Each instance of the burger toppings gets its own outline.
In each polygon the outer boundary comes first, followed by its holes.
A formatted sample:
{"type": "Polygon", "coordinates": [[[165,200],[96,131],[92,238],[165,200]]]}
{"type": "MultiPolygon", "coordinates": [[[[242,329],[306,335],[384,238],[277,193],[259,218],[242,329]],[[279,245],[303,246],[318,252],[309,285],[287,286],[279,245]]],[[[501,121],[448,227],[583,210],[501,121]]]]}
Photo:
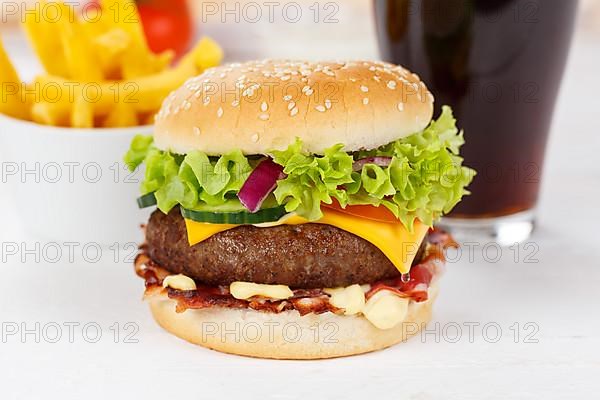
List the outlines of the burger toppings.
{"type": "Polygon", "coordinates": [[[404,320],[408,312],[409,299],[398,296],[393,292],[389,291],[381,291],[367,301],[362,311],[363,315],[375,326],[380,329],[388,329],[392,328],[404,320]]]}
{"type": "Polygon", "coordinates": [[[392,157],[386,156],[379,156],[377,157],[366,157],[358,160],[353,163],[353,171],[358,172],[362,171],[363,167],[368,164],[376,165],[382,167],[388,167],[392,161],[392,157]]]}
{"type": "Polygon", "coordinates": [[[363,290],[360,285],[356,284],[344,288],[324,289],[325,292],[330,295],[329,302],[335,306],[344,310],[344,315],[353,315],[362,311],[365,304],[365,295],[363,290]]]}
{"type": "MultiPolygon", "coordinates": [[[[402,224],[385,222],[362,218],[357,218],[351,215],[331,209],[324,209],[321,218],[316,223],[330,225],[351,233],[373,244],[386,255],[399,272],[405,273],[409,270],[420,244],[427,232],[428,227],[418,221],[414,223],[412,232],[407,230],[402,224]]],[[[194,245],[202,242],[217,233],[229,230],[237,227],[237,225],[225,224],[220,225],[201,223],[186,219],[186,225],[189,244],[194,245]]],[[[276,223],[271,224],[271,226],[286,225],[301,225],[310,222],[299,216],[293,216],[276,223]]]]}
{"type": "Polygon", "coordinates": [[[384,206],[410,231],[417,219],[429,226],[444,213],[449,212],[466,192],[465,188],[472,179],[474,172],[463,166],[458,151],[463,142],[462,134],[457,130],[450,108],[444,107],[441,116],[425,129],[376,149],[347,153],[341,143],[327,149],[320,155],[307,153],[299,139],[284,150],[269,151],[273,160],[257,161],[257,156],[245,155],[238,150],[214,157],[197,150],[181,155],[156,148],[151,139],[141,136],[135,138],[125,159],[132,170],[142,163],[147,166],[141,188],[143,194],[154,193],[158,208],[166,213],[176,206],[193,211],[210,209],[214,213],[225,212],[242,204],[253,213],[266,207],[284,206],[287,213],[292,212],[308,221],[317,221],[323,217],[322,206],[337,201],[342,208],[352,205],[384,206]],[[273,203],[265,200],[273,189],[273,203]]]}
{"type": "Polygon", "coordinates": [[[178,274],[176,275],[170,275],[165,278],[162,283],[163,288],[169,287],[174,289],[187,291],[192,290],[196,290],[196,285],[194,280],[182,274],[178,274]]]}
{"type": "MultiPolygon", "coordinates": [[[[236,281],[287,285],[293,288],[327,288],[344,287],[356,283],[375,282],[400,276],[399,271],[390,260],[377,246],[354,234],[332,225],[311,223],[294,225],[284,224],[269,227],[246,225],[241,225],[222,231],[222,224],[197,224],[202,230],[188,229],[191,221],[183,219],[178,210],[174,209],[167,216],[158,210],[153,213],[146,227],[146,252],[155,261],[173,274],[180,273],[209,285],[227,285],[236,281]],[[207,238],[191,246],[188,232],[206,234],[207,238]]],[[[404,248],[411,261],[423,252],[414,248],[423,249],[426,243],[397,243],[393,244],[398,251],[404,248]]],[[[378,225],[369,225],[373,230],[378,225]]]]}
{"type": "Polygon", "coordinates": [[[253,297],[259,296],[271,299],[283,300],[292,297],[294,294],[287,285],[268,285],[237,281],[230,284],[229,290],[232,296],[238,299],[246,300],[253,297]]]}
{"type": "Polygon", "coordinates": [[[422,302],[428,300],[430,285],[440,273],[440,269],[444,259],[444,249],[454,245],[449,236],[435,229],[427,238],[428,245],[424,253],[418,259],[405,280],[401,278],[384,280],[362,285],[354,284],[345,287],[317,289],[292,289],[285,285],[271,285],[246,282],[233,282],[229,285],[217,285],[213,286],[195,283],[196,289],[177,287],[169,281],[182,276],[186,282],[193,279],[182,275],[171,275],[143,252],[136,259],[135,266],[137,274],[146,280],[146,296],[151,296],[166,292],[167,296],[177,302],[177,312],[183,312],[188,309],[200,309],[211,307],[248,308],[259,311],[274,313],[295,310],[302,314],[332,312],[337,314],[352,315],[361,314],[375,326],[381,329],[388,329],[395,326],[405,318],[408,305],[412,302],[422,302]]]}
{"type": "Polygon", "coordinates": [[[474,172],[470,169],[462,166],[462,159],[457,153],[464,142],[462,134],[456,127],[456,122],[449,107],[444,107],[440,117],[423,130],[373,150],[345,153],[342,143],[324,150],[323,155],[306,154],[299,139],[283,151],[271,151],[274,161],[283,166],[287,177],[278,181],[274,194],[278,203],[285,204],[287,212],[293,211],[312,222],[322,217],[322,204],[331,204],[335,198],[343,209],[348,205],[366,205],[387,208],[408,230],[412,230],[416,219],[429,226],[444,213],[449,212],[466,192],[465,188],[471,180],[474,172]],[[356,160],[363,160],[358,165],[356,160]]]}
{"type": "Polygon", "coordinates": [[[285,177],[282,166],[274,163],[271,159],[265,159],[259,163],[249,176],[239,192],[238,197],[241,203],[249,210],[253,213],[257,212],[266,198],[276,187],[277,180],[285,177]]]}
{"type": "Polygon", "coordinates": [[[251,213],[246,209],[234,211],[234,206],[231,211],[220,211],[216,212],[211,210],[210,207],[204,207],[200,210],[181,209],[181,215],[187,220],[214,225],[212,228],[220,226],[219,224],[231,227],[235,227],[237,225],[266,223],[279,220],[289,214],[285,210],[284,206],[274,206],[276,207],[264,208],[251,213]]]}

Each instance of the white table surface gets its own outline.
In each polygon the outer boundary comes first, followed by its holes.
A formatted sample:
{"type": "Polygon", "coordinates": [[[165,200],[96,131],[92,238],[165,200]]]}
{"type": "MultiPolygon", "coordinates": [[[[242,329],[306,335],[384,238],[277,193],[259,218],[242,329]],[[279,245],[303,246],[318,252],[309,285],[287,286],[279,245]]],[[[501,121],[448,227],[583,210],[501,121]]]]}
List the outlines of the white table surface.
{"type": "MultiPolygon", "coordinates": [[[[72,262],[65,253],[59,262],[36,261],[22,250],[48,242],[25,233],[14,213],[15,206],[7,190],[0,190],[0,243],[18,243],[21,252],[15,256],[4,255],[0,272],[0,320],[4,334],[17,325],[20,333],[0,338],[0,399],[66,398],[71,399],[144,398],[230,398],[258,398],[269,395],[278,398],[338,397],[361,398],[384,395],[388,398],[430,399],[435,398],[481,399],[528,398],[540,399],[593,398],[600,392],[600,326],[598,294],[600,283],[598,224],[600,220],[600,138],[599,130],[600,44],[589,39],[577,38],[557,110],[549,151],[537,231],[515,260],[515,252],[505,248],[498,262],[486,262],[482,247],[463,251],[460,259],[449,264],[435,308],[429,334],[390,349],[361,356],[324,361],[301,362],[260,360],[222,354],[196,347],[163,332],[151,318],[145,304],[140,301],[143,283],[134,274],[125,252],[119,253],[115,264],[113,252],[105,250],[99,263],[84,262],[79,251],[72,262]],[[101,327],[102,336],[97,343],[89,343],[95,332],[91,327],[86,341],[81,328],[87,323],[101,327]],[[137,329],[134,343],[125,343],[127,322],[137,329]],[[62,326],[62,335],[55,344],[49,342],[54,336],[53,323],[62,326]],[[39,341],[32,332],[21,338],[23,327],[35,331],[39,322],[39,341]],[[492,343],[497,325],[503,330],[499,342],[492,343]],[[71,342],[67,325],[77,322],[71,342]],[[456,325],[462,327],[462,335],[455,343],[456,325]],[[470,338],[468,323],[478,324],[470,338]],[[115,344],[115,323],[119,324],[120,334],[115,344]],[[525,256],[537,248],[529,263],[525,256]],[[489,328],[486,336],[482,333],[485,323],[489,328]],[[527,341],[525,334],[535,332],[527,341]],[[520,334],[515,338],[516,323],[520,334]]],[[[21,55],[17,41],[7,44],[13,54],[21,55]]],[[[374,49],[364,47],[364,56],[371,56],[374,49]]]]}

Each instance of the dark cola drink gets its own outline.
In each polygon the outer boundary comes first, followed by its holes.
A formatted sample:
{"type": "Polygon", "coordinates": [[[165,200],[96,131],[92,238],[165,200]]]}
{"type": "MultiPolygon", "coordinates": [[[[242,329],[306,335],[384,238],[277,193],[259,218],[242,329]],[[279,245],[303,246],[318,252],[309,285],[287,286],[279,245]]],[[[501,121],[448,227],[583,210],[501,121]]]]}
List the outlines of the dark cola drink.
{"type": "Polygon", "coordinates": [[[478,225],[483,219],[488,223],[502,217],[521,216],[533,227],[533,212],[538,198],[545,148],[553,112],[571,41],[577,6],[577,0],[374,0],[377,30],[382,58],[393,63],[401,64],[419,74],[436,98],[437,113],[443,103],[452,106],[459,124],[465,131],[466,144],[461,151],[467,165],[477,170],[478,174],[469,188],[472,193],[457,206],[446,221],[473,222],[478,225]]]}

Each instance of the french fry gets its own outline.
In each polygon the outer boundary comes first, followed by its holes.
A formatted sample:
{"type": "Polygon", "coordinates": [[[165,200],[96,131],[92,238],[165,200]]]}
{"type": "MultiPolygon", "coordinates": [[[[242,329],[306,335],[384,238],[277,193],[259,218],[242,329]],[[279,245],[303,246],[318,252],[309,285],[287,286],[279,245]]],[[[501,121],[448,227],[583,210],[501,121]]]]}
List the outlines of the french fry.
{"type": "Polygon", "coordinates": [[[31,117],[34,122],[45,125],[56,126],[69,126],[69,109],[66,110],[57,103],[37,102],[32,105],[31,110],[31,117]]]}
{"type": "Polygon", "coordinates": [[[85,99],[83,96],[80,96],[75,99],[72,112],[70,116],[70,126],[76,128],[94,128],[94,115],[93,104],[85,99]]]}
{"type": "Polygon", "coordinates": [[[127,50],[130,44],[130,37],[126,32],[118,28],[113,28],[108,31],[98,35],[93,40],[95,53],[99,55],[100,66],[102,69],[104,77],[108,80],[117,80],[121,79],[121,68],[123,55],[127,50]]]}
{"type": "Polygon", "coordinates": [[[79,19],[83,29],[89,38],[94,38],[102,35],[114,28],[113,24],[110,19],[104,17],[104,12],[97,4],[97,14],[93,12],[86,12],[86,17],[79,19]]]}
{"type": "Polygon", "coordinates": [[[88,45],[89,41],[85,32],[81,25],[77,19],[69,20],[72,9],[62,2],[58,2],[57,5],[61,11],[61,17],[57,24],[58,32],[60,36],[62,43],[64,55],[69,73],[67,77],[75,80],[87,82],[98,81],[103,80],[102,70],[98,66],[98,61],[93,50],[93,47],[88,45]]]}
{"type": "Polygon", "coordinates": [[[16,118],[23,119],[27,118],[28,114],[28,107],[22,99],[21,92],[21,87],[22,83],[14,67],[5,51],[1,39],[0,42],[0,71],[1,83],[0,92],[2,95],[0,101],[0,113],[16,118]]]}
{"type": "MultiPolygon", "coordinates": [[[[173,90],[180,86],[190,77],[197,75],[207,68],[218,65],[223,55],[221,50],[215,42],[208,38],[204,38],[198,42],[196,46],[181,59],[177,66],[156,74],[126,81],[100,82],[98,86],[99,98],[95,100],[94,108],[96,116],[106,116],[112,109],[117,101],[129,104],[136,113],[148,113],[155,112],[161,107],[163,99],[173,90]]],[[[64,78],[48,75],[41,75],[36,78],[35,83],[43,87],[47,85],[58,85],[63,89],[64,93],[68,93],[70,83],[64,78]]],[[[64,113],[69,114],[72,107],[69,96],[63,95],[55,103],[64,113]]]]}
{"type": "Polygon", "coordinates": [[[141,23],[141,19],[134,1],[130,0],[101,0],[101,6],[104,11],[103,16],[111,21],[114,25],[128,33],[130,40],[130,45],[127,51],[123,54],[122,71],[122,75],[123,79],[129,79],[149,75],[163,70],[168,67],[173,57],[172,52],[167,52],[166,55],[157,55],[151,52],[146,40],[141,23]]]}
{"type": "MultiPolygon", "coordinates": [[[[154,111],[160,108],[163,99],[173,90],[182,84],[187,77],[191,76],[196,69],[188,68],[189,69],[168,70],[158,74],[127,81],[104,82],[99,84],[98,89],[100,96],[95,105],[96,115],[106,116],[118,102],[124,102],[130,104],[135,111],[144,113],[154,111]],[[191,74],[181,72],[193,72],[191,74]]],[[[68,93],[70,82],[66,79],[49,75],[37,76],[35,82],[42,87],[50,84],[59,86],[64,93],[68,93]]],[[[55,104],[64,112],[69,113],[72,106],[67,95],[60,97],[55,104]]]]}
{"type": "Polygon", "coordinates": [[[36,103],[30,106],[23,101],[18,107],[8,102],[0,103],[0,112],[27,117],[41,124],[84,128],[96,126],[112,127],[123,126],[133,126],[152,122],[165,97],[191,77],[197,75],[207,68],[218,65],[224,56],[221,49],[212,39],[204,38],[173,67],[170,67],[175,53],[171,50],[156,54],[151,51],[146,40],[138,11],[133,0],[100,0],[102,11],[95,20],[78,19],[74,9],[61,0],[52,1],[60,13],[52,22],[40,14],[39,7],[34,13],[27,13],[23,26],[47,73],[37,77],[31,85],[19,86],[18,77],[4,51],[0,47],[0,71],[5,82],[15,81],[11,89],[15,99],[32,97],[36,103]]]}
{"type": "Polygon", "coordinates": [[[36,7],[34,12],[26,13],[22,25],[30,43],[47,73],[63,77],[67,77],[69,72],[63,57],[64,52],[62,42],[55,31],[55,24],[40,14],[41,7],[36,7]]]}
{"type": "Polygon", "coordinates": [[[172,50],[166,50],[156,55],[157,72],[158,72],[162,71],[168,68],[171,64],[175,56],[175,52],[172,50]]]}
{"type": "Polygon", "coordinates": [[[219,65],[223,59],[224,55],[222,48],[213,40],[209,37],[204,36],[186,56],[192,57],[195,65],[202,70],[210,68],[219,65]]]}
{"type": "Polygon", "coordinates": [[[133,107],[131,107],[131,104],[121,102],[116,105],[109,113],[106,118],[103,122],[102,126],[107,127],[125,127],[136,126],[139,124],[137,115],[133,107]]]}

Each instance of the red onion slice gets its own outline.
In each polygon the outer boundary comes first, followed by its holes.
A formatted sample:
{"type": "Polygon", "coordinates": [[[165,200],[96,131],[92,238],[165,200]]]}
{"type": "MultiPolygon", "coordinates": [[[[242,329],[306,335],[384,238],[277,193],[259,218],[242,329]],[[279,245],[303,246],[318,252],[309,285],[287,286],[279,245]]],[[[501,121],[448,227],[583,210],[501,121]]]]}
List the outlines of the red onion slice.
{"type": "Polygon", "coordinates": [[[390,165],[392,157],[386,156],[376,156],[374,157],[369,157],[358,160],[353,163],[353,171],[359,171],[367,164],[374,164],[382,167],[386,167],[390,165]]]}
{"type": "Polygon", "coordinates": [[[249,211],[253,213],[259,210],[266,197],[273,191],[276,186],[277,180],[284,178],[286,176],[283,172],[283,166],[276,164],[270,159],[265,159],[259,163],[249,176],[238,193],[238,197],[240,201],[249,211]]]}

